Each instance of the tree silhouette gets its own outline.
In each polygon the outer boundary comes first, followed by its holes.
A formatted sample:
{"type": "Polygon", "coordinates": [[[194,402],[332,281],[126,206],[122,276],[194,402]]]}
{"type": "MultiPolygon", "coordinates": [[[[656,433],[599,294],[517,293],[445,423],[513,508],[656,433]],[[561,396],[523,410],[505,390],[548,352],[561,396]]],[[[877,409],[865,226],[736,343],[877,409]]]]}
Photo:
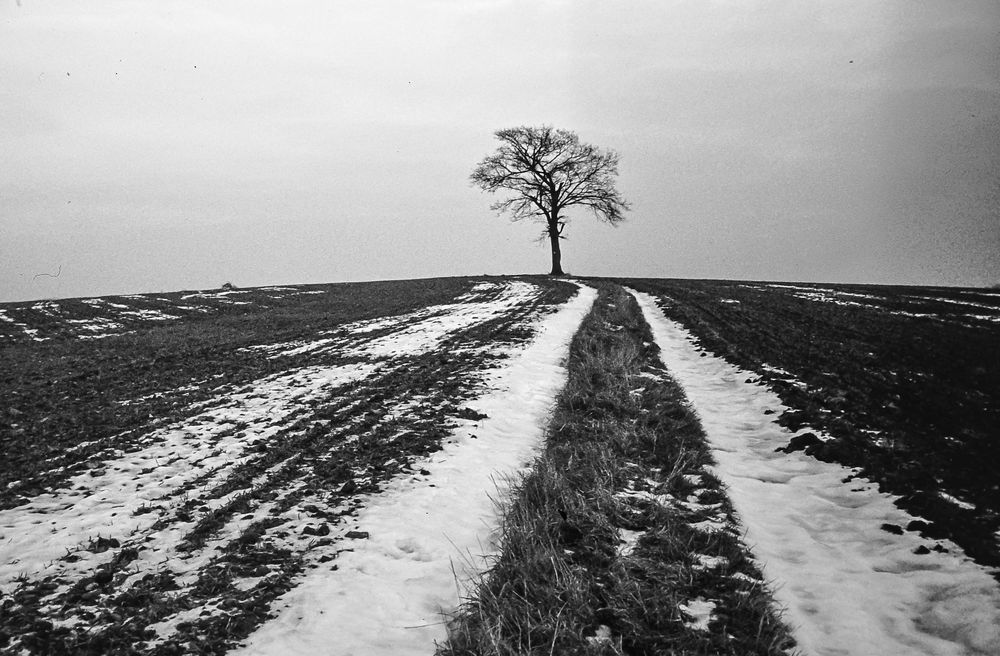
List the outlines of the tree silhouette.
{"type": "Polygon", "coordinates": [[[498,131],[494,134],[501,144],[497,151],[483,159],[476,167],[470,177],[472,183],[491,193],[503,190],[512,192],[512,196],[492,204],[490,208],[501,214],[508,213],[513,221],[528,219],[545,224],[540,239],[548,238],[551,246],[552,262],[551,275],[562,275],[560,240],[568,219],[564,215],[564,209],[573,206],[590,207],[597,219],[616,225],[625,219],[623,213],[630,207],[614,187],[619,156],[615,151],[581,143],[575,132],[555,129],[549,126],[535,127],[522,126],[498,131]]]}

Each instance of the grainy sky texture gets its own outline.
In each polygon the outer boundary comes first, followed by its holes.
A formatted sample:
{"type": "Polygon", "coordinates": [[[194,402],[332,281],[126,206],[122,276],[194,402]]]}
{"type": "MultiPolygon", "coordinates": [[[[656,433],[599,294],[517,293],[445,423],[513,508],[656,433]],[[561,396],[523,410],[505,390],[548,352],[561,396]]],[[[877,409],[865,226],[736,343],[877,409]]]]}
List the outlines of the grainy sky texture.
{"type": "Polygon", "coordinates": [[[0,301],[213,287],[229,280],[238,286],[492,273],[546,272],[548,251],[533,243],[539,227],[508,222],[489,213],[490,198],[467,182],[473,166],[496,146],[491,132],[508,126],[548,124],[577,131],[583,140],[621,152],[619,188],[634,205],[627,222],[615,230],[580,212],[566,231],[563,267],[575,274],[965,285],[1000,283],[1000,5],[995,0],[595,1],[171,2],[58,0],[0,0],[0,301]]]}

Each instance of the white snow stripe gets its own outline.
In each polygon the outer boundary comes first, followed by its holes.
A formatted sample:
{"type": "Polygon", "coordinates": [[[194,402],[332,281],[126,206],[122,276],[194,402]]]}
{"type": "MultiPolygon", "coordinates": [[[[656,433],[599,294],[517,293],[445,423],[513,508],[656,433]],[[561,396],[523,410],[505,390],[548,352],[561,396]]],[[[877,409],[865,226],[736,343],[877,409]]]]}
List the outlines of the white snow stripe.
{"type": "Polygon", "coordinates": [[[838,656],[1000,654],[1000,587],[984,569],[963,556],[959,547],[945,542],[951,553],[913,554],[923,541],[911,532],[897,537],[879,529],[884,522],[904,525],[913,518],[893,505],[893,497],[873,490],[851,491],[858,485],[841,483],[848,469],[799,454],[777,454],[773,448],[785,445],[792,435],[762,413],[765,408],[783,408],[777,396],[768,389],[743,382],[749,373],[696,349],[692,335],[662,314],[651,296],[633,291],[660,347],[662,361],[684,389],[700,417],[718,463],[717,472],[729,488],[734,506],[744,521],[749,545],[763,562],[765,573],[776,581],[776,598],[787,607],[787,618],[805,654],[838,656]]]}
{"type": "Polygon", "coordinates": [[[510,348],[511,359],[487,377],[492,391],[467,405],[489,417],[478,422],[466,421],[454,431],[454,440],[423,465],[432,475],[418,479],[398,477],[358,515],[357,530],[369,532],[371,537],[350,543],[354,551],[342,553],[335,562],[338,570],[313,570],[300,585],[276,601],[277,618],[263,625],[236,654],[251,655],[329,654],[335,645],[337,655],[398,655],[434,653],[434,643],[445,638],[443,611],[453,610],[459,602],[455,573],[463,580],[481,566],[485,555],[494,553],[496,486],[526,465],[543,437],[544,425],[555,396],[565,379],[564,363],[570,339],[596,298],[596,290],[581,285],[579,293],[557,312],[541,319],[535,338],[528,347],[510,348]]]}
{"type": "Polygon", "coordinates": [[[453,303],[431,306],[406,314],[346,324],[328,332],[329,336],[314,340],[252,346],[247,348],[266,352],[273,358],[333,350],[361,357],[381,359],[391,357],[399,357],[424,352],[438,346],[449,334],[505,314],[539,296],[543,291],[535,285],[522,281],[508,281],[503,284],[483,283],[473,288],[472,292],[457,297],[453,303]],[[406,323],[402,328],[390,334],[353,346],[345,341],[345,333],[354,336],[384,328],[391,328],[406,323]],[[477,301],[475,292],[490,291],[499,287],[499,292],[495,298],[477,301]]]}

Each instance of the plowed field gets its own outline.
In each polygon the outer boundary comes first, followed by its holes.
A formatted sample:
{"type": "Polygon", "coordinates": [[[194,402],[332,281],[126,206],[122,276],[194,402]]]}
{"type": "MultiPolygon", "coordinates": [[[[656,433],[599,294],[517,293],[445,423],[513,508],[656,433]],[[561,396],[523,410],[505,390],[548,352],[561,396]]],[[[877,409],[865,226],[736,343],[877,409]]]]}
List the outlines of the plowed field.
{"type": "Polygon", "coordinates": [[[273,600],[293,586],[304,570],[329,563],[368,535],[351,521],[362,505],[395,478],[429,476],[418,463],[455,438],[455,429],[487,418],[465,403],[486,393],[497,370],[534,338],[541,320],[577,291],[571,283],[445,281],[411,287],[376,285],[324,288],[274,288],[241,292],[66,301],[4,308],[19,324],[44,314],[29,327],[9,332],[4,357],[4,451],[0,521],[1,648],[41,654],[128,651],[158,653],[215,652],[231,647],[263,621],[273,600]]]}

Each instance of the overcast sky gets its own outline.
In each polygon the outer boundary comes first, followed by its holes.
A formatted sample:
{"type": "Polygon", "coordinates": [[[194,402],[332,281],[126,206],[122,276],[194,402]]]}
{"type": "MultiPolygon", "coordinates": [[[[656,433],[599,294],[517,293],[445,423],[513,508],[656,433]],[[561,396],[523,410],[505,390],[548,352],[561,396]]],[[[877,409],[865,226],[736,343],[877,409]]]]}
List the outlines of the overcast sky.
{"type": "Polygon", "coordinates": [[[634,206],[625,224],[613,229],[580,212],[567,229],[562,266],[573,274],[959,285],[1000,284],[1000,4],[996,0],[622,1],[452,1],[334,2],[0,0],[0,301],[215,287],[229,280],[238,286],[475,274],[546,272],[548,250],[533,242],[540,228],[491,215],[491,198],[468,183],[470,170],[495,147],[493,130],[525,124],[574,129],[583,140],[621,152],[619,188],[634,206]]]}

